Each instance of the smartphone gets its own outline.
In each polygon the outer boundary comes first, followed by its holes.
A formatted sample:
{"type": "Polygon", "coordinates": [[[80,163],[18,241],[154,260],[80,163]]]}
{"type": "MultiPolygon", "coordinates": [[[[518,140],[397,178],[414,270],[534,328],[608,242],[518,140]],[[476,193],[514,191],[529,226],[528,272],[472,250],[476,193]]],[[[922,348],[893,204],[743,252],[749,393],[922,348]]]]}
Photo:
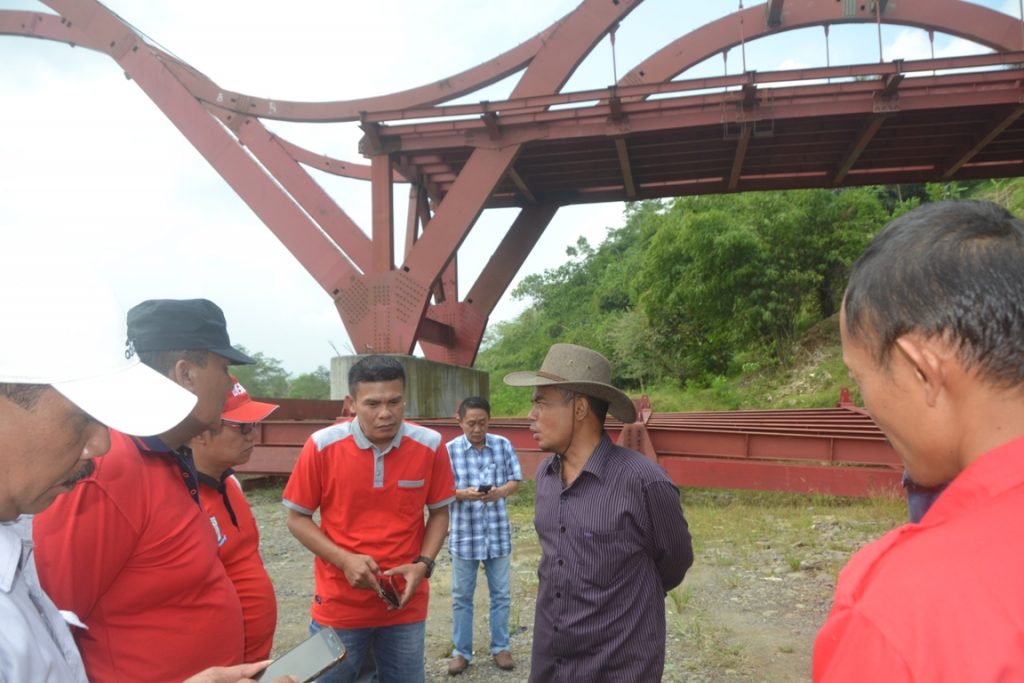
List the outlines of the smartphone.
{"type": "Polygon", "coordinates": [[[405,591],[406,585],[404,578],[400,574],[390,575],[385,575],[381,573],[377,577],[380,588],[378,595],[389,605],[394,608],[399,608],[402,595],[405,591]]]}
{"type": "Polygon", "coordinates": [[[478,488],[478,492],[483,493],[488,493],[493,487],[493,485],[489,484],[483,484],[485,485],[480,485],[478,488]]]}
{"type": "Polygon", "coordinates": [[[346,650],[342,642],[333,629],[325,628],[272,662],[256,680],[269,682],[286,675],[296,676],[301,683],[313,681],[322,674],[341,662],[346,657],[346,650]]]}

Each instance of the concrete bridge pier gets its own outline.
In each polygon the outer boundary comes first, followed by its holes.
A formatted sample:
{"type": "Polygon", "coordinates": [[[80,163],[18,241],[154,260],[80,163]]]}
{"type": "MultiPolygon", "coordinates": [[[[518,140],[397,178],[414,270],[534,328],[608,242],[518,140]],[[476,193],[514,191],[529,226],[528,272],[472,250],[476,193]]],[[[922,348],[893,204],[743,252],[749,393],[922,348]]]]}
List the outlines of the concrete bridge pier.
{"type": "MultiPolygon", "coordinates": [[[[460,401],[469,396],[489,397],[489,377],[487,373],[473,368],[448,364],[404,354],[386,354],[397,358],[406,371],[406,402],[405,417],[409,419],[444,417],[453,417],[460,401]]],[[[348,370],[363,356],[354,355],[331,358],[331,400],[343,400],[348,393],[348,370]]]]}

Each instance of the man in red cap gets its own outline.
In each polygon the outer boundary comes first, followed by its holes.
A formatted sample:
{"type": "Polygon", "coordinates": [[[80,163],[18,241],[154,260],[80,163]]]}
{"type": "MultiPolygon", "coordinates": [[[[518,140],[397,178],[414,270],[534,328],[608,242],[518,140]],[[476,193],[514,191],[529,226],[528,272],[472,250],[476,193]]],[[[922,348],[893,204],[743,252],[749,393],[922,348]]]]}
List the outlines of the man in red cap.
{"type": "Polygon", "coordinates": [[[198,473],[200,498],[217,535],[218,554],[238,594],[244,619],[245,650],[243,661],[262,661],[270,656],[277,616],[277,609],[274,589],[259,552],[259,531],[251,510],[232,468],[248,462],[255,444],[257,423],[267,418],[279,405],[254,401],[233,375],[233,385],[226,398],[219,426],[208,430],[193,438],[190,444],[198,473]]]}

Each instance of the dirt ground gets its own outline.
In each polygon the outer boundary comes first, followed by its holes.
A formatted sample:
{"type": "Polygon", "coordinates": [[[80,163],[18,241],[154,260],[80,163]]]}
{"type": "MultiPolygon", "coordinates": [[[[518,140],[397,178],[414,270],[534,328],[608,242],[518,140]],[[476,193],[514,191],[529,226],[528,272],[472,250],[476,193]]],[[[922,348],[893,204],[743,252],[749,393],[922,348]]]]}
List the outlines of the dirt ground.
{"type": "MultiPolygon", "coordinates": [[[[901,522],[905,511],[901,501],[838,501],[821,497],[701,491],[684,493],[682,504],[693,534],[696,560],[682,585],[666,598],[667,630],[665,682],[763,682],[793,683],[809,681],[812,642],[829,609],[836,573],[856,548],[901,522]]],[[[510,508],[513,525],[513,601],[511,613],[512,649],[517,665],[513,672],[499,671],[486,655],[488,647],[486,581],[482,573],[478,582],[475,628],[476,660],[457,681],[517,683],[528,679],[539,545],[532,524],[532,500],[528,485],[522,498],[510,508]]],[[[279,486],[248,492],[261,531],[263,556],[279,600],[279,618],[273,653],[279,654],[305,638],[313,583],[311,555],[286,530],[279,486]]],[[[427,681],[455,681],[447,675],[451,622],[450,567],[447,550],[441,551],[432,581],[426,645],[427,681]]]]}

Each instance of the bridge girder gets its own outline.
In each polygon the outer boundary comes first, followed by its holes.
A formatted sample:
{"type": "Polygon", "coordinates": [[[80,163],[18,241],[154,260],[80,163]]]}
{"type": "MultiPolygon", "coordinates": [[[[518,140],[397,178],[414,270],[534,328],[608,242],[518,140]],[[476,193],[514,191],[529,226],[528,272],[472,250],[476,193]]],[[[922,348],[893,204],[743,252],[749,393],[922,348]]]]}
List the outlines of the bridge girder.
{"type": "Polygon", "coordinates": [[[858,68],[808,69],[798,75],[748,74],[715,82],[727,91],[720,97],[660,103],[649,96],[686,88],[671,79],[710,56],[771,33],[819,25],[880,21],[947,33],[978,42],[1003,54],[1024,50],[1018,21],[968,2],[936,0],[926,3],[867,4],[847,15],[842,4],[813,0],[775,0],[722,17],[666,45],[624,76],[613,89],[588,94],[599,101],[572,121],[551,106],[572,97],[560,91],[582,61],[643,0],[587,0],[548,29],[490,61],[429,85],[378,97],[317,103],[274,100],[228,91],[151,43],[95,0],[43,0],[58,14],[0,11],[0,33],[57,40],[106,53],[120,65],[331,295],[358,352],[411,352],[418,342],[430,359],[472,364],[490,313],[561,204],[772,187],[831,186],[898,179],[980,177],[1003,159],[987,151],[1021,119],[1020,93],[997,78],[973,78],[985,84],[972,99],[956,77],[935,77],[935,93],[907,85],[899,65],[862,65],[860,72],[878,80],[872,83],[763,89],[771,81],[854,75],[858,68]],[[975,108],[988,107],[986,122],[947,153],[944,163],[866,173],[857,165],[872,155],[878,138],[909,112],[924,111],[943,95],[955,94],[975,108]],[[729,156],[717,177],[702,171],[660,185],[649,159],[654,132],[681,126],[725,125],[729,156]],[[808,178],[765,171],[762,138],[784,135],[787,121],[843,122],[845,145],[832,153],[830,170],[808,178]],[[262,125],[264,119],[304,122],[361,121],[369,164],[355,164],[314,153],[273,135],[262,125]],[[458,300],[457,250],[483,210],[490,206],[518,206],[522,210],[465,298],[458,300]],[[606,138],[613,172],[591,168],[593,191],[583,192],[554,184],[538,159],[537,140],[547,137],[568,157],[575,137],[583,144],[606,138]],[[442,105],[522,70],[508,103],[487,105],[474,120],[451,126],[447,135],[401,122],[415,116],[445,118],[460,108],[442,105]],[[304,167],[370,180],[373,210],[370,238],[313,180],[304,167]],[[395,264],[393,183],[412,181],[406,243],[401,264],[395,264]]]}

